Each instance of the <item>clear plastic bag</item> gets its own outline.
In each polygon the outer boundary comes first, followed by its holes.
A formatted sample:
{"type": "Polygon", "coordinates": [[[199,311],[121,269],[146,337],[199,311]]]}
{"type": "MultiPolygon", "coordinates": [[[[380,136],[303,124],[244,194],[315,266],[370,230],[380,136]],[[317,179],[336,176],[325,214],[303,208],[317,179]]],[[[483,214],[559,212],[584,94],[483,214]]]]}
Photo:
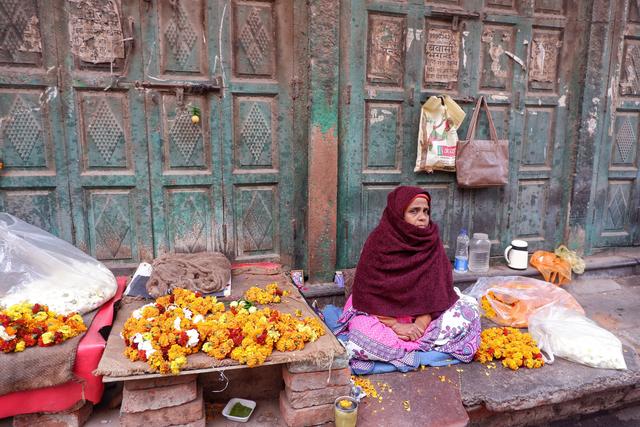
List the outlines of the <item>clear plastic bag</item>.
{"type": "Polygon", "coordinates": [[[528,277],[512,276],[501,276],[497,277],[480,277],[473,286],[464,292],[477,299],[486,317],[500,325],[521,328],[528,327],[528,317],[537,310],[551,304],[557,304],[584,313],[583,309],[573,296],[566,291],[550,283],[528,277]]]}
{"type": "Polygon", "coordinates": [[[613,334],[578,312],[561,306],[552,305],[537,311],[529,317],[529,332],[536,341],[547,363],[553,363],[555,356],[579,363],[598,368],[615,369],[627,369],[623,354],[621,341],[613,334]]]}
{"type": "Polygon", "coordinates": [[[67,314],[74,311],[83,314],[98,307],[115,295],[117,287],[114,275],[101,263],[72,245],[7,213],[0,213],[0,308],[23,302],[45,304],[52,310],[62,314],[67,314]]]}

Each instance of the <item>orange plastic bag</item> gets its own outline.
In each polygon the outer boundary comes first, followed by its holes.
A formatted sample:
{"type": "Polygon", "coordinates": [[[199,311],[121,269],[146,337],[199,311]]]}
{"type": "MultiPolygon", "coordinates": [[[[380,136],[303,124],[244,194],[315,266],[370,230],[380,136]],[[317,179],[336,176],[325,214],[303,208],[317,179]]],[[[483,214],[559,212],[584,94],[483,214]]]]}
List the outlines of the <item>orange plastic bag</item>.
{"type": "Polygon", "coordinates": [[[528,277],[512,276],[504,277],[482,277],[469,289],[464,292],[478,300],[486,317],[500,325],[521,328],[528,327],[528,317],[538,310],[551,304],[556,304],[584,314],[584,310],[570,293],[550,283],[528,277]]]}
{"type": "Polygon", "coordinates": [[[543,251],[535,251],[531,257],[530,264],[534,267],[538,269],[546,281],[559,285],[563,285],[571,281],[571,264],[566,260],[551,252],[543,251]]]}

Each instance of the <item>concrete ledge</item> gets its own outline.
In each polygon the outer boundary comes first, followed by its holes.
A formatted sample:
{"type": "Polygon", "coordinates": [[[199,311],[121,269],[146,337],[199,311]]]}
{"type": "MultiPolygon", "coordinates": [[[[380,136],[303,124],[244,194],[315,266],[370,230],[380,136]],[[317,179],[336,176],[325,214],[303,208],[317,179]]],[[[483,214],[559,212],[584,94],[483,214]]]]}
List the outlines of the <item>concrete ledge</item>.
{"type": "MultiPolygon", "coordinates": [[[[640,247],[631,247],[629,248],[616,248],[602,251],[597,254],[585,257],[586,266],[584,275],[576,275],[573,277],[617,277],[640,274],[640,247]]],[[[474,283],[480,277],[509,276],[524,276],[542,278],[537,269],[530,267],[526,270],[513,270],[506,266],[503,258],[492,258],[492,264],[488,273],[481,274],[470,272],[453,274],[454,284],[463,290],[474,283]]],[[[306,290],[302,291],[303,296],[308,299],[324,299],[334,297],[344,296],[344,288],[332,283],[325,283],[306,284],[306,290]]]]}

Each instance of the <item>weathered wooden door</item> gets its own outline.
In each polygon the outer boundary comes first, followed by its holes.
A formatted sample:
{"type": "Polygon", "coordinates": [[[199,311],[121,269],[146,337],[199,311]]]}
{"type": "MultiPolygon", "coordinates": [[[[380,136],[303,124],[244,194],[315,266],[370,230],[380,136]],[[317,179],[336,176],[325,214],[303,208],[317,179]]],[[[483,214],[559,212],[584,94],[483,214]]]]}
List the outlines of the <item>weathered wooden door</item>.
{"type": "Polygon", "coordinates": [[[640,206],[640,178],[638,164],[638,151],[640,127],[640,6],[636,0],[617,2],[613,18],[614,26],[611,46],[604,46],[603,53],[610,53],[610,60],[606,106],[602,115],[592,115],[589,125],[592,134],[596,133],[599,138],[595,153],[595,191],[592,195],[594,202],[589,213],[588,226],[588,249],[594,249],[613,246],[627,246],[640,244],[639,210],[640,206]]]}
{"type": "Polygon", "coordinates": [[[59,37],[58,48],[60,55],[61,94],[65,107],[66,150],[71,197],[75,245],[104,262],[135,263],[152,257],[152,250],[149,185],[147,158],[147,140],[144,125],[144,96],[133,84],[142,77],[140,36],[138,25],[140,21],[138,3],[127,1],[102,2],[91,0],[55,1],[55,6],[48,5],[47,11],[56,14],[58,20],[55,30],[59,37]]]}
{"type": "Polygon", "coordinates": [[[170,251],[191,252],[206,250],[222,250],[236,260],[273,259],[288,262],[293,251],[290,224],[292,217],[291,199],[293,188],[291,156],[292,113],[289,89],[293,57],[287,49],[291,44],[292,2],[282,0],[266,2],[199,0],[166,0],[155,2],[143,2],[144,78],[140,85],[146,94],[147,124],[149,143],[155,253],[170,251]],[[200,111],[201,119],[196,125],[190,120],[194,111],[200,111]]]}
{"type": "Polygon", "coordinates": [[[269,259],[291,264],[294,178],[291,151],[293,122],[291,105],[293,0],[260,1],[218,0],[107,1],[87,0],[24,1],[0,0],[0,154],[6,167],[0,173],[0,208],[60,235],[104,262],[133,264],[167,251],[190,252],[219,249],[235,260],[269,259]],[[201,122],[193,123],[191,117],[197,109],[201,122]]]}
{"type": "Polygon", "coordinates": [[[0,211],[6,211],[71,242],[72,232],[67,168],[62,122],[61,100],[57,70],[58,60],[56,48],[55,16],[48,12],[47,2],[34,0],[0,2],[0,156],[4,165],[0,172],[0,211]]]}
{"type": "MultiPolygon", "coordinates": [[[[573,66],[578,50],[571,34],[579,29],[584,6],[575,1],[458,0],[426,2],[415,0],[396,2],[352,0],[343,3],[342,40],[346,49],[341,61],[342,78],[339,231],[339,264],[344,267],[356,264],[364,240],[380,218],[389,190],[400,184],[421,185],[433,195],[432,218],[440,224],[442,239],[449,251],[459,229],[464,226],[472,232],[487,232],[493,242],[492,253],[498,256],[509,240],[517,237],[527,240],[532,248],[550,248],[561,241],[564,228],[568,192],[561,182],[568,177],[566,129],[570,93],[573,66]],[[439,93],[449,93],[467,111],[468,117],[458,134],[464,138],[475,98],[481,94],[487,96],[499,136],[510,140],[510,182],[505,188],[462,190],[457,187],[454,174],[437,172],[432,175],[414,172],[420,107],[427,97],[439,93]]],[[[482,116],[477,137],[488,137],[487,119],[482,116]]]]}

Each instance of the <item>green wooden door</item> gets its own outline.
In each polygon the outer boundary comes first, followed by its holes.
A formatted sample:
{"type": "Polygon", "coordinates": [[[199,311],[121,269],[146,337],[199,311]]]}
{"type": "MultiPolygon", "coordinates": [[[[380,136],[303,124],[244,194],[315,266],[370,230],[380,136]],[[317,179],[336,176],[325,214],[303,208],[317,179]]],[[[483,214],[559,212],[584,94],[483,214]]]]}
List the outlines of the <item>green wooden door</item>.
{"type": "Polygon", "coordinates": [[[57,69],[55,16],[47,12],[46,2],[33,0],[17,1],[1,0],[0,5],[0,156],[5,166],[0,172],[0,210],[11,213],[68,241],[72,241],[72,233],[68,181],[62,122],[61,100],[57,69]]]}
{"type": "Polygon", "coordinates": [[[604,113],[598,116],[591,116],[592,133],[597,132],[599,139],[596,149],[595,174],[595,191],[592,195],[594,202],[590,211],[588,229],[588,249],[594,249],[615,246],[627,246],[640,244],[640,232],[638,211],[640,204],[640,176],[638,166],[638,146],[640,126],[640,5],[635,1],[621,1],[616,4],[614,22],[619,23],[614,29],[611,48],[604,53],[610,53],[609,82],[604,113]]]}
{"type": "MultiPolygon", "coordinates": [[[[509,240],[517,237],[527,240],[532,248],[550,248],[561,242],[566,212],[567,188],[561,184],[567,176],[566,122],[572,66],[577,54],[573,41],[567,41],[566,32],[575,31],[583,7],[574,1],[460,0],[425,2],[415,0],[393,2],[352,0],[343,4],[342,39],[346,49],[341,60],[341,127],[339,223],[339,266],[346,267],[355,265],[364,241],[379,219],[389,191],[398,184],[421,185],[433,195],[433,219],[440,224],[443,241],[449,252],[459,229],[464,226],[472,232],[487,232],[493,242],[492,254],[499,255],[509,240]],[[458,134],[464,138],[475,98],[481,94],[487,97],[499,136],[510,140],[510,183],[505,188],[462,190],[457,187],[454,174],[437,172],[431,175],[414,172],[420,107],[430,94],[448,93],[467,111],[468,117],[458,134]]],[[[476,136],[488,137],[487,119],[482,116],[476,136]]]]}
{"type": "Polygon", "coordinates": [[[135,263],[153,256],[152,250],[149,185],[147,158],[147,142],[144,121],[144,93],[136,89],[134,82],[142,78],[142,69],[138,3],[127,1],[103,2],[91,0],[58,1],[47,9],[57,14],[56,33],[59,37],[61,93],[65,108],[66,149],[72,209],[71,209],[76,245],[100,260],[110,263],[135,263]]]}
{"type": "Polygon", "coordinates": [[[51,2],[0,0],[0,155],[6,167],[0,173],[0,208],[65,238],[97,258],[110,264],[134,264],[167,251],[190,252],[219,249],[235,260],[277,260],[290,265],[293,252],[293,164],[291,160],[292,130],[293,0],[261,1],[174,0],[148,1],[55,0],[51,2]],[[201,123],[191,123],[193,109],[200,110],[201,123]]]}
{"type": "Polygon", "coordinates": [[[287,262],[293,252],[290,225],[292,217],[291,195],[293,191],[291,153],[292,110],[288,91],[293,57],[285,51],[291,45],[292,1],[256,2],[203,0],[185,1],[165,0],[141,5],[148,10],[143,20],[144,60],[144,78],[141,84],[146,95],[150,161],[154,244],[156,253],[169,251],[190,252],[219,249],[235,260],[271,259],[287,262]],[[201,122],[195,125],[190,118],[195,107],[201,112],[201,122]]]}

